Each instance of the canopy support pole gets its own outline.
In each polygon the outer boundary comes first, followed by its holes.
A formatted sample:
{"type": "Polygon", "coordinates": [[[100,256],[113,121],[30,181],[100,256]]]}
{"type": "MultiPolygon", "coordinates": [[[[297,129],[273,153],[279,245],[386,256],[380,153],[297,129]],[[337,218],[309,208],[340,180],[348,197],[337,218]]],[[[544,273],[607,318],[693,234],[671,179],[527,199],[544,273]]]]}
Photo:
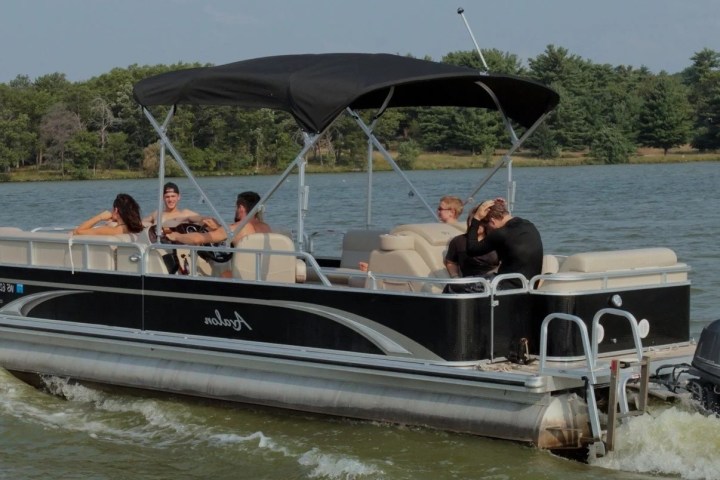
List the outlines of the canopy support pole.
{"type": "MultiPolygon", "coordinates": [[[[203,200],[211,210],[214,216],[226,232],[228,239],[232,239],[236,233],[240,231],[264,205],[265,201],[279,188],[296,165],[303,172],[299,176],[299,191],[302,191],[306,202],[306,189],[304,183],[305,154],[316,144],[322,134],[305,135],[305,146],[289,165],[273,187],[263,195],[258,203],[238,225],[234,230],[230,230],[228,225],[218,212],[196,180],[180,154],[175,148],[167,136],[162,126],[160,126],[148,109],[143,107],[143,112],[150,122],[153,128],[158,134],[161,140],[171,153],[187,177],[200,194],[203,200]]],[[[299,213],[298,218],[298,228],[296,244],[299,251],[304,251],[304,220],[299,213]]]]}
{"type": "Polygon", "coordinates": [[[394,171],[406,182],[413,192],[436,219],[435,211],[433,209],[427,202],[398,165],[372,132],[372,131],[363,121],[356,112],[349,107],[346,108],[346,109],[378,151],[382,154],[385,159],[394,171]]]}
{"type": "MultiPolygon", "coordinates": [[[[368,137],[367,144],[367,169],[368,173],[367,178],[366,213],[365,228],[369,230],[372,223],[372,195],[373,187],[372,189],[373,181],[373,157],[374,147],[371,139],[368,137]]],[[[371,132],[374,129],[375,121],[373,121],[369,128],[371,132]]]]}
{"type": "Polygon", "coordinates": [[[513,144],[506,154],[496,163],[494,167],[469,196],[465,201],[466,205],[474,201],[474,196],[480,191],[502,166],[508,166],[508,207],[511,212],[514,201],[514,186],[512,180],[512,156],[515,152],[539,126],[545,119],[549,113],[545,113],[539,117],[533,125],[527,129],[525,133],[518,139],[513,144]]]}
{"type": "MultiPolygon", "coordinates": [[[[310,149],[312,149],[322,135],[320,134],[304,134],[304,145],[302,149],[294,159],[288,166],[272,187],[262,195],[259,202],[237,226],[228,238],[231,238],[245,226],[260,209],[269,198],[281,187],[285,180],[296,166],[303,172],[298,178],[298,195],[305,195],[305,203],[307,200],[304,172],[306,163],[305,156],[310,149]]],[[[307,205],[300,205],[298,208],[298,228],[296,236],[296,244],[298,251],[304,251],[305,246],[304,235],[304,222],[302,210],[307,205]]]]}
{"type": "MultiPolygon", "coordinates": [[[[367,168],[368,172],[367,181],[367,193],[366,197],[367,201],[366,208],[366,229],[370,229],[372,222],[372,196],[373,161],[373,156],[374,148],[372,139],[368,137],[368,151],[367,168]]],[[[374,116],[369,128],[370,132],[372,133],[380,117],[386,109],[395,91],[395,87],[391,86],[383,103],[374,116]]]]}
{"type": "MultiPolygon", "coordinates": [[[[162,220],[163,206],[165,175],[165,161],[166,147],[164,142],[161,142],[160,147],[160,154],[158,170],[158,180],[159,184],[158,191],[159,191],[157,209],[157,215],[155,223],[156,241],[159,242],[162,229],[162,220]]],[[[166,133],[169,124],[174,115],[176,108],[174,104],[168,111],[166,118],[161,127],[163,132],[166,133]]]]}
{"type": "MultiPolygon", "coordinates": [[[[182,156],[177,150],[167,136],[162,126],[161,127],[147,108],[143,107],[143,112],[160,138],[163,143],[171,153],[178,164],[188,178],[199,193],[214,215],[222,225],[226,232],[230,232],[226,224],[194,177],[191,171],[188,167],[182,156]]],[[[161,211],[157,213],[160,215],[161,211]]]]}

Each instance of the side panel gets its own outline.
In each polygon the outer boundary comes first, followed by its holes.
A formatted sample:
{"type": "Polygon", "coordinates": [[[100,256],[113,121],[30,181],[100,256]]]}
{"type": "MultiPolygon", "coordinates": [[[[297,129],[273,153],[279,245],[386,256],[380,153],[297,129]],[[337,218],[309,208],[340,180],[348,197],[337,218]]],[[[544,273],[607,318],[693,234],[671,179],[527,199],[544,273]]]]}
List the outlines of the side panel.
{"type": "Polygon", "coordinates": [[[0,271],[0,312],[30,317],[142,329],[142,277],[135,275],[77,272],[61,269],[44,269],[25,267],[11,267],[1,266],[0,271]]]}
{"type": "Polygon", "coordinates": [[[287,286],[252,283],[212,282],[179,277],[147,277],[145,281],[145,328],[192,334],[310,347],[380,354],[391,354],[458,361],[489,358],[489,298],[461,298],[445,295],[416,296],[345,288],[333,289],[296,285],[287,286]],[[395,343],[412,355],[398,351],[391,343],[395,343]]]}
{"type": "MultiPolygon", "coordinates": [[[[571,295],[533,295],[539,315],[535,319],[537,332],[546,314],[557,312],[575,315],[582,319],[590,331],[594,315],[602,308],[614,308],[610,299],[615,295],[619,295],[622,301],[620,309],[631,313],[639,323],[645,319],[649,325],[649,331],[646,337],[641,338],[644,347],[684,342],[689,341],[689,328],[690,316],[689,307],[690,285],[682,285],[656,288],[571,295]]],[[[579,330],[573,324],[556,320],[551,323],[548,333],[548,355],[553,356],[575,356],[582,355],[582,344],[579,330]]],[[[629,323],[625,318],[612,315],[605,315],[600,322],[604,329],[604,339],[599,346],[599,353],[626,350],[635,348],[629,323]]],[[[539,350],[539,345],[535,342],[532,347],[536,354],[539,350]]]]}

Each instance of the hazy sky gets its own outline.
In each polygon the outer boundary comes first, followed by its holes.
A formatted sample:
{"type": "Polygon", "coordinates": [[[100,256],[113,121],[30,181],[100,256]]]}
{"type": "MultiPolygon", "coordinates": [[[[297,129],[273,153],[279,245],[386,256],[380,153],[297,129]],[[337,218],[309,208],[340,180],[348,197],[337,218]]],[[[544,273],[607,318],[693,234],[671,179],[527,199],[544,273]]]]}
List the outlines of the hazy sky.
{"type": "Polygon", "coordinates": [[[22,73],[32,78],[55,72],[65,73],[70,81],[85,80],[117,67],[192,62],[220,64],[256,57],[296,53],[371,52],[428,55],[437,60],[450,51],[475,49],[464,24],[456,10],[461,6],[481,48],[495,48],[518,55],[523,62],[542,53],[550,43],[594,62],[647,67],[654,72],[665,70],[673,74],[690,65],[690,56],[705,47],[720,51],[720,0],[711,0],[431,0],[1,0],[0,5],[0,42],[3,46],[0,64],[0,82],[7,82],[22,73]]]}

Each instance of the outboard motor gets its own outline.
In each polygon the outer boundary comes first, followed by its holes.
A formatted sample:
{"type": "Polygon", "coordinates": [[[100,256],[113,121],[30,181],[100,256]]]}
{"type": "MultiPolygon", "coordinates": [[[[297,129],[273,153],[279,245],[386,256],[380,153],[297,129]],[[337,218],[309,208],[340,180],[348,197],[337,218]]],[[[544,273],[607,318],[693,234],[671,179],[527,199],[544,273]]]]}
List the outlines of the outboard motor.
{"type": "Polygon", "coordinates": [[[711,323],[703,329],[692,362],[692,366],[687,373],[698,378],[689,381],[687,388],[693,394],[693,398],[701,403],[706,410],[720,415],[720,319],[711,323]]]}

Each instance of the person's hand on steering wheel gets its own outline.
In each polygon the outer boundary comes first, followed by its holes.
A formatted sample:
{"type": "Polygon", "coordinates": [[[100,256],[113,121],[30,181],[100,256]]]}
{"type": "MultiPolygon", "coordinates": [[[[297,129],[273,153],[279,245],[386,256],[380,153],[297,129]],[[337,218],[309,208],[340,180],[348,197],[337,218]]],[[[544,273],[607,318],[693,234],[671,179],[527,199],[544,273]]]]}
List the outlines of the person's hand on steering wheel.
{"type": "Polygon", "coordinates": [[[207,230],[212,231],[221,228],[221,226],[219,222],[215,219],[211,217],[207,217],[202,220],[202,224],[205,226],[207,230]]]}

